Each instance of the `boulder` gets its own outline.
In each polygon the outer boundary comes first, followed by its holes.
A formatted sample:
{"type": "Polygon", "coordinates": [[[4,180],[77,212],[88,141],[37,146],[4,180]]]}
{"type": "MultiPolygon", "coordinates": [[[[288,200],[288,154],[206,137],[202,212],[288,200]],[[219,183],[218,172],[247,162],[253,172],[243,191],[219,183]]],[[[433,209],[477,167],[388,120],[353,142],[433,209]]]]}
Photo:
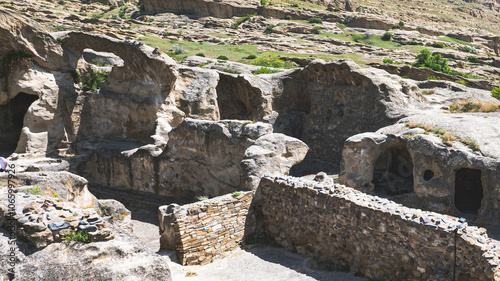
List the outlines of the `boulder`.
{"type": "Polygon", "coordinates": [[[262,136],[251,146],[245,152],[244,158],[241,162],[242,174],[242,180],[241,187],[247,190],[256,190],[262,177],[266,174],[275,175],[288,175],[291,167],[296,164],[300,163],[306,155],[309,148],[305,143],[297,139],[281,134],[274,133],[262,136]]]}

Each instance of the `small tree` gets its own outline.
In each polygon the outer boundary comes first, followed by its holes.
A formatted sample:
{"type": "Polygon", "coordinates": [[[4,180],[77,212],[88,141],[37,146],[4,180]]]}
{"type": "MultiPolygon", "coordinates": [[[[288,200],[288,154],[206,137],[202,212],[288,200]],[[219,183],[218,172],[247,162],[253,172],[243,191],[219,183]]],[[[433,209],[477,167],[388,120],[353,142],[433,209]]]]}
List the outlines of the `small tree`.
{"type": "Polygon", "coordinates": [[[393,34],[389,32],[385,32],[383,36],[380,38],[384,41],[390,41],[393,35],[393,34]]]}
{"type": "Polygon", "coordinates": [[[423,49],[420,54],[416,57],[417,61],[413,64],[413,66],[418,67],[424,67],[440,72],[447,73],[447,74],[451,72],[451,68],[448,64],[448,60],[442,58],[441,54],[431,55],[431,52],[427,49],[423,49]]]}
{"type": "Polygon", "coordinates": [[[320,27],[316,26],[314,26],[311,31],[313,34],[320,34],[320,27]]]}

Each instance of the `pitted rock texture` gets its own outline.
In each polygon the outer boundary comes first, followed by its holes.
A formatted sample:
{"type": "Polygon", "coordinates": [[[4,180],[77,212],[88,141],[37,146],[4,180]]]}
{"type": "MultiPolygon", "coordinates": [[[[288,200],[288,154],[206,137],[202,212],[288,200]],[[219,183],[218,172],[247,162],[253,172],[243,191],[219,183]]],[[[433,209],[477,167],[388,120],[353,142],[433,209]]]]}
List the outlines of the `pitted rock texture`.
{"type": "MultiPolygon", "coordinates": [[[[15,268],[14,280],[117,280],[117,279],[134,281],[145,280],[152,280],[171,281],[170,271],[165,259],[149,250],[140,240],[128,232],[115,229],[116,235],[115,240],[87,243],[73,242],[54,243],[39,251],[33,252],[22,243],[15,247],[15,253],[19,261],[15,268]]],[[[6,263],[6,256],[2,253],[6,253],[9,246],[6,232],[2,232],[0,236],[0,273],[0,277],[9,280],[5,271],[8,267],[6,263]]]]}

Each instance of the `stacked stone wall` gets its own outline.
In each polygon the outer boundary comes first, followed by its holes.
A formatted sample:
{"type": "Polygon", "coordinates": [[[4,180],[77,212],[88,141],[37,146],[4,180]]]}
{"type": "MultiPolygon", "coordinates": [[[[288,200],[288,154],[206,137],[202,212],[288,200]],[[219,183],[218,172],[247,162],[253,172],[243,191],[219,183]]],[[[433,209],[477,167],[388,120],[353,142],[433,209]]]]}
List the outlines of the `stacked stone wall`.
{"type": "Polygon", "coordinates": [[[268,233],[279,243],[291,251],[296,251],[337,267],[349,267],[352,272],[360,272],[365,276],[390,280],[452,280],[455,273],[455,280],[494,280],[500,278],[497,252],[499,248],[498,242],[489,238],[484,228],[472,227],[460,222],[458,218],[440,214],[407,208],[386,199],[368,195],[353,189],[338,185],[331,187],[318,186],[313,183],[290,177],[267,178],[262,179],[259,189],[262,194],[260,202],[264,226],[268,233]],[[455,262],[455,244],[456,246],[456,265],[455,262]]]}
{"type": "Polygon", "coordinates": [[[160,231],[163,237],[168,232],[173,231],[174,237],[170,237],[171,241],[167,241],[168,239],[161,240],[162,248],[168,248],[170,243],[175,243],[175,250],[180,263],[183,265],[203,265],[211,262],[212,258],[222,255],[224,252],[229,251],[238,246],[244,237],[246,224],[249,211],[253,196],[253,192],[243,192],[238,196],[230,194],[207,200],[185,205],[181,207],[172,205],[160,207],[160,231]]]}

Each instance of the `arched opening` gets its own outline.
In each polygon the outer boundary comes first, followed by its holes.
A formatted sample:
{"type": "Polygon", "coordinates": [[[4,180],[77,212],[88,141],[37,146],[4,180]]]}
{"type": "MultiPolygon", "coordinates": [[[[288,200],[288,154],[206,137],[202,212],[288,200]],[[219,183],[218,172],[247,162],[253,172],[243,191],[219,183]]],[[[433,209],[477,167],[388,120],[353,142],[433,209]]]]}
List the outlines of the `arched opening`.
{"type": "Polygon", "coordinates": [[[248,81],[241,77],[232,77],[228,75],[220,74],[220,79],[216,88],[218,98],[217,99],[221,120],[226,119],[249,120],[254,121],[258,121],[259,114],[258,112],[261,102],[259,90],[251,86],[248,81]]]}
{"type": "Polygon", "coordinates": [[[38,99],[38,96],[26,94],[27,93],[20,93],[5,105],[0,105],[0,156],[7,157],[11,155],[15,150],[17,146],[23,126],[24,117],[28,109],[34,101],[38,99]]]}
{"type": "Polygon", "coordinates": [[[375,186],[375,194],[379,196],[385,197],[407,193],[413,192],[413,161],[407,149],[393,147],[388,149],[377,159],[374,170],[373,183],[375,186]]]}
{"type": "Polygon", "coordinates": [[[105,67],[106,66],[110,67],[112,66],[116,66],[120,67],[124,66],[124,60],[118,56],[113,53],[107,52],[98,52],[94,50],[90,49],[84,49],[83,52],[83,59],[88,63],[95,64],[93,65],[105,67]]]}
{"type": "Polygon", "coordinates": [[[455,175],[455,199],[454,197],[455,206],[461,213],[472,214],[477,214],[480,207],[483,196],[483,188],[481,178],[481,170],[463,168],[457,171],[455,175]]]}

